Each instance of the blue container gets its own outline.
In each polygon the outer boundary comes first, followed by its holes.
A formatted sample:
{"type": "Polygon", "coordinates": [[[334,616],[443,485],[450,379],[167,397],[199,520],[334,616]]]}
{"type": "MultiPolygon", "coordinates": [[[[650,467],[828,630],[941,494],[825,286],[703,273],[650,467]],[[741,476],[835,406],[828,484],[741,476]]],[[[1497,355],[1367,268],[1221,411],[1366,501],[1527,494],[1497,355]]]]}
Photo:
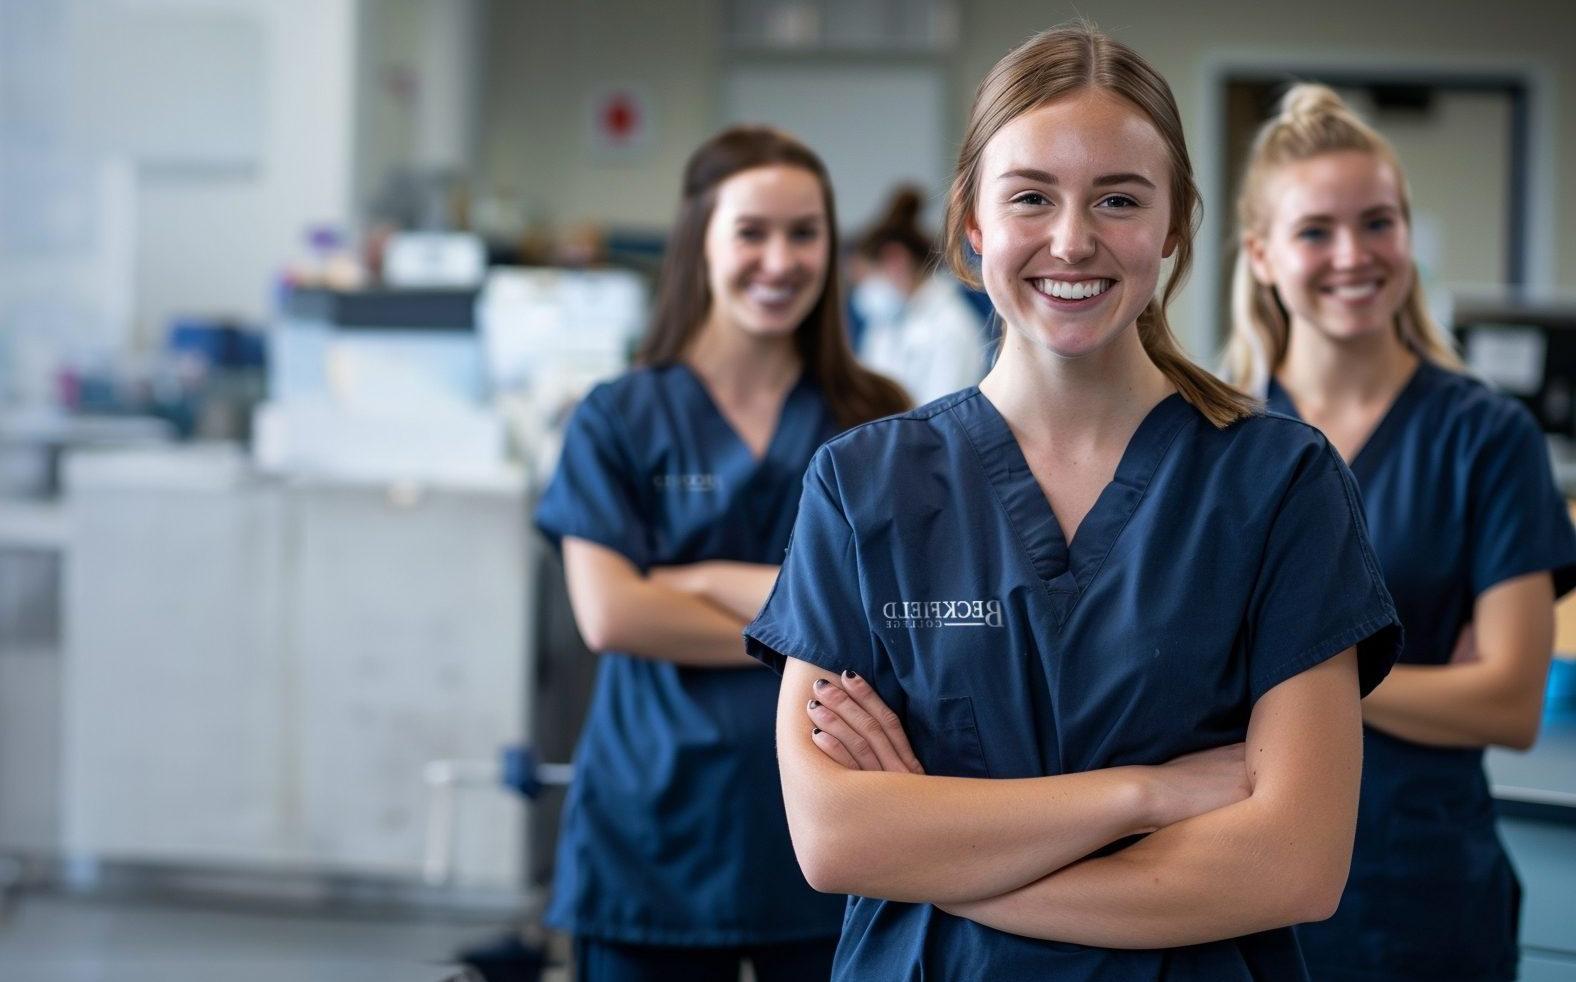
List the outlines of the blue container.
{"type": "Polygon", "coordinates": [[[1552,662],[1546,690],[1545,717],[1551,717],[1576,712],[1576,660],[1557,657],[1552,662]]]}

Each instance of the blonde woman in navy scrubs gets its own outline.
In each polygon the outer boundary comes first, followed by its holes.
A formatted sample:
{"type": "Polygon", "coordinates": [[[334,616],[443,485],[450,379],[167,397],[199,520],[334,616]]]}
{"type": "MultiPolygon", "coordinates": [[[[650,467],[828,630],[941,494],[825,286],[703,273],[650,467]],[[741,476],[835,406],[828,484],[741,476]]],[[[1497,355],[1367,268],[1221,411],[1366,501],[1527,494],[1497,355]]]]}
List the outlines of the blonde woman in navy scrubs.
{"type": "Polygon", "coordinates": [[[1138,54],[1083,25],[1043,32],[1003,59],[979,86],[948,204],[948,255],[960,276],[976,278],[963,259],[965,241],[982,257],[979,276],[1006,325],[1002,354],[984,382],[904,415],[858,427],[823,446],[809,468],[792,544],[771,598],[747,631],[751,653],[784,672],[776,733],[788,819],[800,863],[817,889],[852,895],[832,975],[843,980],[1293,980],[1306,977],[1290,924],[1327,917],[1339,898],[1351,849],[1361,762],[1360,696],[1384,677],[1400,640],[1394,612],[1364,533],[1351,476],[1327,441],[1304,422],[1255,414],[1251,402],[1184,358],[1168,328],[1165,309],[1189,263],[1198,196],[1170,87],[1138,54]],[[1168,257],[1177,275],[1158,288],[1168,257]]]}
{"type": "Polygon", "coordinates": [[[764,128],[733,128],[700,146],[687,165],[679,215],[668,246],[654,322],[635,370],[588,393],[569,426],[561,462],[536,514],[537,525],[562,548],[571,603],[584,639],[603,656],[563,820],[549,924],[575,935],[578,978],[585,982],[640,980],[735,980],[745,959],[763,982],[825,978],[841,920],[842,900],[812,892],[793,860],[774,763],[771,728],[779,680],[745,656],[739,633],[767,595],[786,547],[804,468],[821,442],[851,425],[907,408],[898,386],[857,366],[846,344],[835,267],[835,217],[829,180],[820,159],[793,138],[764,128]]]}
{"type": "Polygon", "coordinates": [[[1368,528],[1407,635],[1401,663],[1364,703],[1364,775],[1351,880],[1334,918],[1298,931],[1313,974],[1320,980],[1490,980],[1515,978],[1520,888],[1495,831],[1495,813],[1482,763],[1484,746],[1530,747],[1537,733],[1552,646],[1554,600],[1576,584],[1576,538],[1553,480],[1543,436],[1528,412],[1468,376],[1425,307],[1411,250],[1409,201],[1403,172],[1391,146],[1323,85],[1293,86],[1254,144],[1239,205],[1242,247],[1236,271],[1231,373],[1242,387],[1266,393],[1270,409],[1314,422],[1346,458],[1361,490],[1368,528]]]}

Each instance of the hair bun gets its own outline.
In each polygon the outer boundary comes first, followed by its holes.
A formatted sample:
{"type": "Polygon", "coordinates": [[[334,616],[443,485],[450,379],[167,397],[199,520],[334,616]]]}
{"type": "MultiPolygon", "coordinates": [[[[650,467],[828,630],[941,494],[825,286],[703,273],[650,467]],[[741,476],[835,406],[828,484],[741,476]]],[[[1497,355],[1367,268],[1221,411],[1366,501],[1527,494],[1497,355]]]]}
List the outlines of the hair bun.
{"type": "Polygon", "coordinates": [[[918,220],[925,203],[921,190],[916,185],[903,185],[893,192],[883,213],[875,225],[885,229],[909,229],[918,227],[918,220]]]}
{"type": "Polygon", "coordinates": [[[1332,88],[1321,83],[1300,82],[1291,86],[1283,95],[1280,102],[1280,119],[1287,122],[1335,114],[1345,115],[1350,114],[1350,108],[1332,88]]]}

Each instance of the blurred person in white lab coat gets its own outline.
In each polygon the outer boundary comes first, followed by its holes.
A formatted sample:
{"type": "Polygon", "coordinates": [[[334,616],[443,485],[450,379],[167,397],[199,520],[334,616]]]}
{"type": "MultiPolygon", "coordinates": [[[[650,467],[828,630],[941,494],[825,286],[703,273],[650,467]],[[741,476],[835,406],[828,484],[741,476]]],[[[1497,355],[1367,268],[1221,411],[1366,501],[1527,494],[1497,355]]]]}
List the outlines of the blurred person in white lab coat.
{"type": "Polygon", "coordinates": [[[919,405],[979,382],[988,368],[987,339],[983,317],[965,297],[960,283],[936,267],[934,243],[918,223],[924,201],[918,188],[903,185],[894,192],[882,214],[856,243],[855,266],[861,272],[850,301],[865,325],[857,344],[858,357],[866,366],[899,382],[919,405]]]}

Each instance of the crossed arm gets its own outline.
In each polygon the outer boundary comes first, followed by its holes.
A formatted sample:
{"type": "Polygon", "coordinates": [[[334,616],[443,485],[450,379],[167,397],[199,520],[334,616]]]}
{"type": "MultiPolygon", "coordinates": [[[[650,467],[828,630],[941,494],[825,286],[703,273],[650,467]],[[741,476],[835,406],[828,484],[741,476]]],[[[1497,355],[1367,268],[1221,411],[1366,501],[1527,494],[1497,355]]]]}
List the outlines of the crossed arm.
{"type": "Polygon", "coordinates": [[[775,579],[778,567],[730,562],[713,562],[653,569],[647,576],[619,552],[586,540],[566,536],[562,545],[567,585],[575,620],[587,647],[595,651],[622,651],[641,657],[699,667],[750,667],[758,665],[744,653],[740,635],[746,622],[764,601],[775,579]]]}
{"type": "Polygon", "coordinates": [[[1443,665],[1399,665],[1363,702],[1364,721],[1380,731],[1415,742],[1446,747],[1477,747],[1494,744],[1520,749],[1530,748],[1537,736],[1554,636],[1553,587],[1550,573],[1539,572],[1505,581],[1483,592],[1475,602],[1472,622],[1450,663],[1443,665]]]}
{"type": "Polygon", "coordinates": [[[1345,884],[1355,823],[1361,740],[1355,654],[1350,650],[1266,692],[1253,710],[1245,750],[1247,763],[1242,791],[1224,795],[1210,776],[1192,772],[1171,774],[1194,796],[1189,809],[1175,809],[1175,789],[1157,789],[1151,780],[1168,768],[1122,768],[1019,781],[937,778],[911,772],[853,770],[823,749],[830,731],[811,733],[802,714],[810,698],[859,723],[857,749],[879,744],[894,721],[860,680],[814,682],[826,674],[802,662],[789,661],[779,706],[778,742],[790,828],[806,876],[817,889],[937,904],[953,913],[1019,935],[1109,947],[1169,947],[1219,939],[1330,916],[1345,884]],[[1142,842],[1108,857],[1079,860],[1104,843],[1146,828],[1159,828],[1142,842]],[[859,719],[854,703],[867,703],[872,724],[859,719]]]}

